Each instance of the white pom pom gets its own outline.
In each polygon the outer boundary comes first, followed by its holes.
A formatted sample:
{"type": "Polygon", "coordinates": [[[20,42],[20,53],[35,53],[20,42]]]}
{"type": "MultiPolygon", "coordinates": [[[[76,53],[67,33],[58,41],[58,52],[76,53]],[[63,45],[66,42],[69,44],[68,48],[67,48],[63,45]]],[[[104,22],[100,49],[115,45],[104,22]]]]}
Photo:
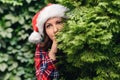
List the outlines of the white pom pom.
{"type": "Polygon", "coordinates": [[[42,41],[42,37],[41,36],[38,32],[34,31],[35,32],[32,32],[28,39],[28,41],[32,43],[36,43],[36,44],[41,42],[42,41]]]}

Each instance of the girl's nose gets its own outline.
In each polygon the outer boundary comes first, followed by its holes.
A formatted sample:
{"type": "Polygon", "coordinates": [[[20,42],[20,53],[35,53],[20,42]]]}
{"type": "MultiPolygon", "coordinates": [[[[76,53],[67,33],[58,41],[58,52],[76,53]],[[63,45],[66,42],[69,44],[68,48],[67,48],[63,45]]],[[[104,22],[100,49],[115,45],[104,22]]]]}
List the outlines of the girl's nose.
{"type": "Polygon", "coordinates": [[[54,33],[58,32],[58,30],[56,26],[53,27],[53,31],[54,33]]]}

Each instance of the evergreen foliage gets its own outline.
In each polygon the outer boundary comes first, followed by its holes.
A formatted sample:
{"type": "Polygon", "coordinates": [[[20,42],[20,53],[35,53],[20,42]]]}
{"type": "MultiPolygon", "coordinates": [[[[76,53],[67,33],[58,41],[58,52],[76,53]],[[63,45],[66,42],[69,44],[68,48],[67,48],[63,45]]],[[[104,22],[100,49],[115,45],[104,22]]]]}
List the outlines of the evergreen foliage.
{"type": "Polygon", "coordinates": [[[120,6],[120,1],[118,0],[92,0],[88,1],[88,0],[75,1],[69,0],[69,2],[68,2],[65,0],[56,0],[62,3],[64,3],[64,5],[71,4],[71,11],[66,15],[68,15],[70,19],[67,22],[64,29],[59,33],[58,38],[59,43],[59,48],[63,50],[66,54],[67,52],[67,62],[73,65],[70,66],[69,64],[66,69],[69,73],[70,73],[69,78],[65,78],[65,80],[70,80],[68,79],[75,80],[119,80],[120,78],[120,69],[119,65],[120,60],[119,56],[120,56],[120,31],[120,6]],[[72,76],[70,78],[70,76],[72,72],[72,76]],[[71,67],[71,71],[70,69],[71,67]]]}
{"type": "Polygon", "coordinates": [[[64,50],[64,55],[63,53],[59,53],[58,55],[59,61],[57,64],[58,68],[60,72],[60,80],[119,80],[120,78],[120,39],[120,1],[118,0],[16,0],[1,0],[0,3],[0,58],[0,80],[36,80],[35,76],[34,65],[34,57],[35,45],[32,44],[28,42],[28,37],[29,35],[32,31],[31,20],[34,14],[40,10],[46,4],[50,2],[55,3],[59,3],[64,5],[71,9],[70,10],[67,14],[69,18],[66,23],[65,21],[65,26],[63,30],[59,33],[57,38],[59,45],[58,44],[59,49],[64,50]]]}

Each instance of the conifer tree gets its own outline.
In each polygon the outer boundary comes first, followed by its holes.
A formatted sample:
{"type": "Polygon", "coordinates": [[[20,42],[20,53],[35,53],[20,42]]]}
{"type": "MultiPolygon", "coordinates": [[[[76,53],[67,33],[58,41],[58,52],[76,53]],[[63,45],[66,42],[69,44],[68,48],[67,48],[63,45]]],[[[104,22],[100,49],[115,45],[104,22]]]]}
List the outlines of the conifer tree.
{"type": "Polygon", "coordinates": [[[118,0],[79,0],[81,1],[75,0],[76,1],[70,0],[55,0],[58,1],[58,2],[67,6],[71,9],[70,12],[68,12],[69,19],[66,23],[65,27],[64,27],[63,31],[60,32],[58,36],[59,48],[63,50],[67,55],[66,59],[67,63],[66,62],[63,64],[65,69],[62,73],[64,73],[64,76],[65,80],[70,80],[68,79],[75,80],[119,80],[120,78],[120,57],[119,59],[120,53],[120,6],[120,1],[118,0]]]}

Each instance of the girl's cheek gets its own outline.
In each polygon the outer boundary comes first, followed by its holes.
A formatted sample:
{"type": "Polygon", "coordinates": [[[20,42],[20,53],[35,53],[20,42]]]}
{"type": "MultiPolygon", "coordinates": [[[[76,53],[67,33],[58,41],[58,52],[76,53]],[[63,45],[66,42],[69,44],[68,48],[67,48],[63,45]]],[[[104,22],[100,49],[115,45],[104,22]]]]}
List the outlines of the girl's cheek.
{"type": "Polygon", "coordinates": [[[63,27],[63,25],[59,25],[58,30],[60,31],[63,27]]]}

